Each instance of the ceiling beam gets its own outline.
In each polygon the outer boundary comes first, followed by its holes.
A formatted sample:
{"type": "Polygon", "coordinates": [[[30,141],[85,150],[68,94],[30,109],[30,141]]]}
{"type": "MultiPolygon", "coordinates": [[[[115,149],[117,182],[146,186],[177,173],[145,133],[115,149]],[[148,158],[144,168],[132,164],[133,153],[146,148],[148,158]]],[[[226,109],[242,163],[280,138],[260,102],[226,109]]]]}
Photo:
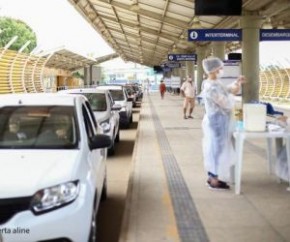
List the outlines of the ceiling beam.
{"type": "Polygon", "coordinates": [[[152,55],[153,60],[154,59],[157,46],[159,42],[160,38],[161,31],[163,27],[163,22],[169,5],[169,1],[171,0],[166,0],[165,6],[163,10],[162,19],[159,30],[158,31],[157,40],[156,40],[152,55]]]}
{"type": "Polygon", "coordinates": [[[98,64],[108,61],[109,60],[111,60],[119,57],[119,54],[115,53],[114,53],[112,54],[111,54],[99,57],[95,59],[97,65],[98,64]]]}
{"type": "MultiPolygon", "coordinates": [[[[150,11],[142,9],[137,10],[132,10],[130,9],[131,5],[128,5],[123,3],[117,2],[113,0],[110,4],[111,6],[135,13],[140,15],[146,17],[162,22],[162,15],[160,14],[154,13],[150,11]]],[[[187,28],[188,28],[188,23],[175,19],[167,17],[164,17],[164,18],[163,22],[169,25],[177,27],[182,29],[187,28]]],[[[107,4],[109,3],[105,0],[90,0],[91,3],[94,4],[98,5],[98,2],[101,2],[107,4]]]]}
{"type": "MultiPolygon", "coordinates": [[[[178,41],[179,39],[179,38],[173,35],[171,35],[167,33],[163,33],[153,29],[146,27],[141,26],[139,25],[135,25],[137,24],[132,22],[121,20],[120,19],[120,23],[125,26],[129,27],[133,29],[137,29],[143,32],[145,32],[149,34],[156,35],[154,36],[159,35],[164,38],[168,39],[174,42],[178,41]]],[[[102,19],[114,22],[115,24],[116,22],[116,20],[112,17],[105,16],[101,16],[102,18],[102,19]]]]}
{"type": "MultiPolygon", "coordinates": [[[[142,42],[144,42],[148,43],[153,44],[152,41],[156,41],[149,38],[142,36],[138,36],[140,35],[129,33],[125,33],[129,36],[127,37],[131,37],[135,39],[138,38],[140,38],[142,42]]],[[[160,43],[159,47],[169,50],[167,49],[171,47],[171,46],[172,45],[160,43]]],[[[113,34],[115,33],[121,34],[120,30],[114,29],[110,29],[111,32],[112,30],[112,34],[115,38],[116,36],[113,34]]]]}
{"type": "Polygon", "coordinates": [[[129,46],[129,40],[128,42],[127,36],[125,32],[121,23],[120,24],[120,20],[116,10],[115,7],[111,6],[111,7],[113,11],[118,24],[119,24],[121,30],[123,35],[124,35],[124,37],[126,40],[129,46]]]}

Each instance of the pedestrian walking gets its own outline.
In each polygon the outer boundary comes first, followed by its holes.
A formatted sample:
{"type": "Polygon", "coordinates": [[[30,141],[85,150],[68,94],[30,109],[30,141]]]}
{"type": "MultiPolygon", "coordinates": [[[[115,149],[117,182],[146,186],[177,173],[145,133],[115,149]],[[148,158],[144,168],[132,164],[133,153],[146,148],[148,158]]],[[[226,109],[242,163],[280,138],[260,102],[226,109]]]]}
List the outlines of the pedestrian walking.
{"type": "Polygon", "coordinates": [[[159,89],[161,97],[161,99],[164,99],[164,95],[166,91],[166,86],[163,80],[160,81],[159,89]]]}
{"type": "Polygon", "coordinates": [[[187,80],[183,83],[180,89],[181,94],[184,98],[183,109],[183,118],[185,119],[189,119],[187,118],[193,119],[193,118],[192,114],[195,106],[195,87],[193,82],[191,76],[188,76],[187,80]],[[187,113],[188,107],[189,109],[188,116],[186,115],[187,113]]]}
{"type": "Polygon", "coordinates": [[[150,80],[148,79],[147,78],[144,82],[144,94],[145,92],[148,96],[149,95],[150,89],[150,80]]]}

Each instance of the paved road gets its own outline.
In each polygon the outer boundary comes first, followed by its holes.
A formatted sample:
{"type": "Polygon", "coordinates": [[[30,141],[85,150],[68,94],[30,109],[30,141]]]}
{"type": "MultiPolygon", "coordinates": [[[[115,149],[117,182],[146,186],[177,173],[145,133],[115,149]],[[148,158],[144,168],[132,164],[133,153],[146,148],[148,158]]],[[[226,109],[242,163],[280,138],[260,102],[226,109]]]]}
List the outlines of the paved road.
{"type": "Polygon", "coordinates": [[[139,114],[140,108],[133,108],[133,122],[129,129],[123,130],[122,128],[120,135],[120,143],[117,144],[116,147],[115,155],[108,157],[107,165],[108,199],[104,202],[102,202],[100,208],[98,216],[98,224],[99,242],[117,242],[118,240],[120,230],[125,203],[129,176],[133,151],[137,130],[139,118],[139,114]]]}

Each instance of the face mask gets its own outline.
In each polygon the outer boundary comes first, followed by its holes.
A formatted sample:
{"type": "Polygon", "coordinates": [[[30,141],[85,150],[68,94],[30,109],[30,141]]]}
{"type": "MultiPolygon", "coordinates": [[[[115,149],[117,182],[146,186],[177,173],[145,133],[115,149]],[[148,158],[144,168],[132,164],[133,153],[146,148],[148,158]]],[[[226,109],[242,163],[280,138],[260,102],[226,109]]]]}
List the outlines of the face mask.
{"type": "Polygon", "coordinates": [[[223,77],[224,73],[224,70],[222,69],[221,68],[217,74],[217,78],[219,78],[223,77]]]}

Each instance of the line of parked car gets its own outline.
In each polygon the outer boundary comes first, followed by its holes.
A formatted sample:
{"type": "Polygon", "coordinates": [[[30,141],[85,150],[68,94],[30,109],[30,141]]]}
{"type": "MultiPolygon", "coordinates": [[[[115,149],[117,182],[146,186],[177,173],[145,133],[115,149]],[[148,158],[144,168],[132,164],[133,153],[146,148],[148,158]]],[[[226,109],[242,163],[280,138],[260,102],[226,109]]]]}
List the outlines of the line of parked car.
{"type": "Polygon", "coordinates": [[[133,99],[124,86],[112,85],[106,85],[95,88],[62,90],[56,94],[14,94],[0,95],[0,185],[0,242],[33,241],[75,242],[96,241],[96,216],[100,202],[107,198],[106,167],[107,152],[113,156],[116,144],[120,139],[120,128],[128,128],[132,120],[132,113],[133,99]],[[14,234],[13,230],[18,228],[20,232],[14,234]]]}

